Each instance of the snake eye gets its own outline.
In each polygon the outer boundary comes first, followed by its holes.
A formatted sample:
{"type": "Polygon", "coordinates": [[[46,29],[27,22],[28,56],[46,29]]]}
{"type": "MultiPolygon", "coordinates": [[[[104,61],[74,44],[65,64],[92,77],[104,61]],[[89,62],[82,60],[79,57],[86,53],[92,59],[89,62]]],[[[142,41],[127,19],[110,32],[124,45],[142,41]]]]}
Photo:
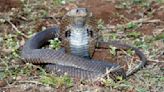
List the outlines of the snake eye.
{"type": "Polygon", "coordinates": [[[77,13],[80,11],[77,9],[76,12],[77,13]]]}
{"type": "Polygon", "coordinates": [[[86,7],[85,11],[88,12],[88,9],[86,7]]]}

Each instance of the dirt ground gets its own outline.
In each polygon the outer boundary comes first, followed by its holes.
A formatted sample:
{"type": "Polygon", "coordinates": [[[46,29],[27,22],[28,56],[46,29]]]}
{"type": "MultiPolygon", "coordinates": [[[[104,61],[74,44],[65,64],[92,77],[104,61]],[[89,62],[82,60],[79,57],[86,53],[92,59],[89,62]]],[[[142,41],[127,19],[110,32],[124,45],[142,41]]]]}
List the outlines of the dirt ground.
{"type": "MultiPolygon", "coordinates": [[[[142,3],[142,0],[77,0],[68,2],[65,4],[61,4],[55,1],[63,1],[61,0],[4,0],[6,1],[1,0],[0,3],[0,88],[0,92],[55,92],[75,92],[114,92],[163,92],[164,90],[164,29],[164,2],[161,0],[144,0],[142,3]],[[91,11],[93,16],[94,21],[91,21],[92,25],[96,28],[100,26],[99,31],[101,31],[102,39],[105,40],[119,40],[119,41],[139,48],[145,55],[148,61],[145,67],[133,75],[129,77],[125,80],[122,80],[116,83],[112,83],[108,81],[104,81],[104,84],[88,83],[81,83],[76,82],[70,87],[65,86],[65,84],[59,85],[45,85],[39,81],[41,76],[36,67],[32,67],[27,64],[22,63],[20,56],[20,54],[22,47],[26,41],[28,39],[34,34],[44,29],[49,27],[58,25],[63,26],[67,26],[61,20],[65,13],[71,9],[77,7],[84,7],[91,11]],[[11,68],[9,67],[14,67],[15,71],[5,70],[11,68]],[[23,66],[24,67],[21,72],[19,66],[23,66]],[[48,16],[52,18],[43,19],[48,16]]],[[[127,64],[127,61],[134,61],[138,62],[138,57],[135,55],[129,57],[127,51],[118,50],[116,55],[113,56],[111,49],[101,49],[99,50],[95,50],[93,57],[93,59],[102,60],[106,61],[110,63],[115,63],[123,65],[127,64]]]]}

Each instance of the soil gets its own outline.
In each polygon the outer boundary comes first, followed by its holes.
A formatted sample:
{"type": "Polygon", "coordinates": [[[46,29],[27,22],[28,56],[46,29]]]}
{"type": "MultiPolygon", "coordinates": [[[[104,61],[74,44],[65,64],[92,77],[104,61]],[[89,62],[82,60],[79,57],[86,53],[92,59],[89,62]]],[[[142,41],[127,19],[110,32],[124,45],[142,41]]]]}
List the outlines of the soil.
{"type": "MultiPolygon", "coordinates": [[[[100,19],[101,19],[107,24],[111,25],[124,24],[131,21],[132,20],[136,20],[142,18],[147,15],[153,11],[156,11],[151,14],[153,14],[153,18],[151,19],[160,19],[162,22],[164,19],[164,8],[160,7],[160,5],[154,2],[153,1],[150,5],[151,8],[147,8],[145,9],[136,5],[133,6],[129,9],[124,9],[116,8],[117,2],[113,3],[109,2],[111,1],[99,0],[79,0],[82,2],[78,2],[77,5],[79,5],[81,7],[85,7],[93,13],[93,16],[95,16],[97,20],[100,19]]],[[[153,24],[145,24],[140,28],[136,30],[146,35],[152,35],[152,33],[154,30],[152,29],[161,24],[156,23],[158,24],[151,23],[153,24]]]]}
{"type": "Polygon", "coordinates": [[[85,7],[89,9],[87,10],[90,10],[97,19],[101,19],[106,23],[112,24],[121,23],[125,21],[119,18],[120,17],[115,17],[115,13],[119,12],[119,10],[115,8],[115,5],[114,4],[107,1],[101,0],[88,0],[90,1],[86,0],[84,0],[80,2],[79,5],[81,7],[85,7]]]}
{"type": "MultiPolygon", "coordinates": [[[[61,22],[61,17],[69,10],[73,8],[80,7],[85,7],[92,12],[96,20],[102,19],[105,23],[105,25],[112,26],[123,25],[132,21],[147,17],[151,20],[160,20],[160,22],[141,23],[142,25],[135,29],[131,29],[123,30],[122,34],[126,34],[126,33],[135,31],[140,32],[142,37],[137,39],[143,39],[141,38],[149,36],[153,37],[157,34],[163,34],[164,30],[162,30],[164,26],[164,8],[162,3],[158,3],[153,1],[150,3],[150,7],[143,7],[140,5],[133,5],[129,8],[121,8],[117,7],[120,3],[121,0],[116,1],[114,0],[76,0],[76,2],[71,3],[64,5],[56,7],[52,7],[52,2],[48,0],[50,2],[44,1],[39,4],[35,3],[32,7],[29,7],[33,10],[28,14],[23,11],[24,5],[20,0],[0,0],[0,18],[8,13],[9,16],[11,16],[11,22],[22,32],[26,35],[29,35],[28,31],[29,33],[32,29],[32,32],[38,32],[45,28],[50,27],[56,25],[61,22]],[[39,16],[38,12],[43,9],[46,9],[46,14],[49,16],[56,16],[58,13],[60,16],[54,20],[50,19],[42,19],[43,16],[39,16]],[[38,15],[32,16],[38,18],[32,19],[29,18],[33,12],[38,15]],[[13,15],[10,13],[16,13],[13,15]],[[43,8],[38,8],[40,6],[43,8]],[[16,12],[12,10],[17,10],[16,12]]],[[[153,58],[156,60],[150,60],[144,69],[130,77],[129,78],[127,83],[131,83],[124,86],[130,86],[130,89],[124,89],[120,86],[120,88],[117,88],[120,85],[113,85],[115,88],[110,89],[110,87],[104,87],[108,90],[103,92],[111,91],[112,92],[126,92],[138,92],[139,88],[144,87],[148,91],[154,92],[158,90],[159,92],[164,89],[158,84],[155,82],[160,82],[161,85],[162,83],[160,80],[153,82],[148,78],[153,78],[161,77],[163,75],[162,70],[164,65],[163,63],[164,59],[164,55],[162,54],[164,49],[163,41],[156,41],[151,43],[150,42],[151,49],[145,50],[141,49],[148,59],[153,55],[151,54],[157,55],[153,58]],[[157,49],[157,52],[153,53],[153,49],[157,49]],[[155,85],[159,85],[160,87],[153,86],[155,85]],[[149,83],[151,85],[145,85],[149,83]]],[[[115,57],[110,53],[109,49],[96,49],[93,55],[93,59],[107,61],[105,62],[115,63],[119,64],[123,66],[132,59],[127,58],[126,54],[118,51],[115,57]]],[[[24,92],[34,92],[36,91],[41,92],[45,91],[46,92],[52,92],[56,89],[50,87],[50,88],[43,85],[32,83],[28,85],[28,83],[22,83],[15,84],[17,83],[11,85],[6,85],[3,89],[6,92],[17,92],[18,90],[24,92]]],[[[13,27],[7,22],[3,22],[2,23],[0,19],[0,38],[2,37],[6,41],[9,34],[18,35],[15,31],[13,27]]],[[[11,53],[10,49],[6,51],[3,50],[7,48],[4,43],[0,48],[0,54],[1,54],[0,58],[5,59],[5,56],[10,57],[11,53]]],[[[83,88],[81,88],[82,83],[72,88],[73,89],[91,90],[95,89],[95,86],[87,85],[83,85],[83,88]]],[[[20,43],[19,51],[21,50],[21,46],[25,43],[26,37],[19,35],[16,40],[20,43]]],[[[12,58],[12,59],[8,60],[10,65],[15,65],[16,59],[12,58]]],[[[133,61],[137,61],[138,57],[132,55],[133,61]]],[[[105,34],[110,34],[110,30],[114,31],[109,28],[105,34]]],[[[4,87],[4,82],[0,79],[0,86],[3,85],[4,87]]],[[[114,33],[120,33],[115,28],[114,33]]],[[[34,4],[33,0],[28,1],[33,2],[29,4],[34,4]]],[[[121,38],[117,40],[124,40],[121,38]]],[[[99,88],[96,84],[96,88],[98,88],[99,88]]],[[[131,42],[133,42],[133,38],[131,42]]],[[[103,88],[101,88],[101,92],[102,90],[103,88]]],[[[40,1],[35,1],[38,2],[40,1]]],[[[69,88],[64,88],[67,89],[69,88]]]]}
{"type": "Polygon", "coordinates": [[[8,11],[12,9],[13,8],[21,8],[22,6],[22,5],[20,0],[1,0],[0,3],[0,12],[8,11]]]}

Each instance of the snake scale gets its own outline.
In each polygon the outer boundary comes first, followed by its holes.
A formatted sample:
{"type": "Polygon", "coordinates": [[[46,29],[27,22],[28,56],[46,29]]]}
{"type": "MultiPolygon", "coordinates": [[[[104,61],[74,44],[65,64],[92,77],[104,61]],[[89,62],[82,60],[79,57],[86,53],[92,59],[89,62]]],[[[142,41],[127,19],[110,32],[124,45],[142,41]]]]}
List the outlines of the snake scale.
{"type": "MultiPolygon", "coordinates": [[[[39,32],[26,42],[24,46],[23,47],[21,55],[24,61],[27,62],[35,64],[40,64],[47,65],[45,66],[48,71],[51,71],[58,75],[62,75],[67,74],[67,75],[72,77],[77,78],[84,80],[95,80],[104,76],[107,72],[109,70],[108,76],[114,80],[116,80],[117,75],[118,76],[122,76],[124,78],[132,74],[138,70],[145,65],[146,61],[146,59],[143,53],[136,48],[133,47],[128,45],[119,43],[111,42],[101,42],[97,41],[96,43],[99,48],[103,47],[108,48],[109,45],[112,45],[119,48],[124,49],[131,49],[135,51],[136,53],[140,58],[142,62],[134,69],[131,71],[127,71],[126,73],[122,67],[121,69],[121,66],[117,64],[113,64],[102,61],[95,60],[77,56],[75,55],[64,53],[66,52],[62,49],[55,51],[51,49],[45,48],[44,50],[42,47],[47,44],[48,44],[48,40],[55,38],[59,38],[60,36],[60,31],[58,27],[52,27],[40,32],[39,32]]],[[[76,11],[79,10],[77,11],[81,10],[81,8],[77,8],[76,11]]]]}

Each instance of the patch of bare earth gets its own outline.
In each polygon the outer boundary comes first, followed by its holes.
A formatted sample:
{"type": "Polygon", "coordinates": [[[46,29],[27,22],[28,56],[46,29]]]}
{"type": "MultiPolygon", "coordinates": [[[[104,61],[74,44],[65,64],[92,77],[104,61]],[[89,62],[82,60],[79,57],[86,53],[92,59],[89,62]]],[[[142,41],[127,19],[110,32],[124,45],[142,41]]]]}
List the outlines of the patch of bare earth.
{"type": "MultiPolygon", "coordinates": [[[[132,5],[130,9],[124,8],[117,8],[118,2],[111,0],[78,0],[74,3],[68,4],[58,7],[54,8],[50,0],[41,2],[37,1],[29,0],[31,5],[28,9],[31,9],[31,12],[23,11],[22,3],[18,0],[0,0],[0,11],[3,15],[2,11],[9,14],[14,12],[16,16],[12,15],[11,21],[15,26],[15,27],[26,35],[29,35],[29,31],[36,32],[41,31],[43,28],[53,26],[60,22],[60,18],[69,10],[78,6],[81,7],[85,7],[89,9],[93,14],[97,20],[102,19],[108,27],[110,26],[109,30],[105,30],[108,31],[103,34],[110,34],[110,30],[112,30],[118,35],[120,35],[119,32],[117,33],[117,29],[112,27],[117,27],[118,24],[123,25],[134,20],[138,20],[147,17],[151,20],[155,20],[151,22],[140,22],[139,24],[140,26],[136,29],[123,29],[122,35],[128,33],[132,31],[141,32],[141,38],[147,36],[152,36],[160,34],[164,32],[162,29],[164,29],[164,9],[163,5],[152,1],[150,8],[144,8],[138,5],[132,5]],[[42,19],[38,12],[42,14],[42,10],[45,10],[48,16],[55,16],[59,14],[58,18],[54,19],[42,19]],[[20,9],[19,13],[12,11],[13,8],[20,9]],[[31,19],[29,15],[33,15],[32,18],[35,17],[35,19],[31,19]],[[159,20],[157,23],[156,20],[159,20]]],[[[70,88],[61,87],[57,88],[40,84],[37,79],[33,78],[35,76],[37,76],[37,69],[32,70],[33,72],[31,76],[32,78],[28,78],[29,76],[17,76],[22,78],[17,78],[15,82],[11,82],[11,84],[7,84],[6,82],[0,80],[0,85],[4,86],[0,90],[7,92],[19,92],[17,91],[26,92],[50,92],[59,91],[59,92],[72,90],[73,91],[85,91],[96,92],[94,91],[103,92],[144,92],[148,91],[155,92],[162,92],[164,89],[162,85],[164,85],[163,79],[164,57],[164,43],[161,41],[156,41],[149,44],[152,48],[147,51],[142,50],[146,56],[149,60],[149,61],[145,68],[136,73],[128,78],[125,83],[121,82],[118,84],[110,84],[110,86],[89,85],[80,83],[78,84],[74,84],[74,86],[70,88]],[[154,48],[158,50],[155,53],[155,60],[151,59],[150,61],[150,53],[149,52],[153,53],[154,48]]],[[[132,59],[128,57],[123,53],[119,50],[116,56],[111,55],[110,51],[107,49],[101,49],[95,51],[93,58],[99,60],[103,60],[112,63],[116,63],[121,65],[125,65],[128,60],[135,60],[139,58],[132,55],[132,59]]],[[[7,22],[1,23],[0,21],[0,36],[6,38],[10,34],[17,34],[15,30],[12,25],[7,22]]],[[[6,47],[4,45],[2,49],[0,46],[0,51],[1,57],[3,60],[5,56],[9,56],[10,52],[5,51],[1,50],[6,47]]],[[[17,38],[21,46],[24,44],[26,37],[19,35],[17,38]]],[[[15,59],[11,58],[13,59],[8,60],[11,61],[9,65],[15,65],[15,59]]],[[[117,40],[123,40],[121,38],[117,40]]],[[[21,47],[19,48],[21,51],[21,47]]]]}
{"type": "Polygon", "coordinates": [[[22,5],[20,0],[1,0],[0,3],[0,12],[9,11],[13,8],[20,8],[22,5]]]}

